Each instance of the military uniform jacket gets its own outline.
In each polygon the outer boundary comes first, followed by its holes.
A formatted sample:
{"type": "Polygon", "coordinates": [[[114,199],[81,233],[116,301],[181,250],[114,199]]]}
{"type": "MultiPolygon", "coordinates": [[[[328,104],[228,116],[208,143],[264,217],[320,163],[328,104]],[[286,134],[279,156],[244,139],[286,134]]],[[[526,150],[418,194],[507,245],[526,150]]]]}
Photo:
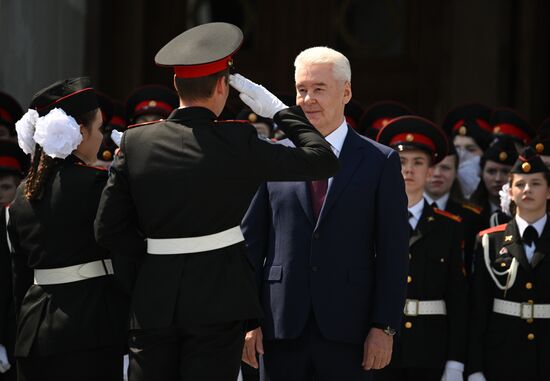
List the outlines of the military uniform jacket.
{"type": "Polygon", "coordinates": [[[175,110],[167,120],[143,126],[131,128],[123,135],[120,150],[112,166],[109,180],[101,201],[96,222],[96,236],[100,243],[118,255],[133,258],[135,262],[135,283],[129,278],[128,286],[133,292],[131,328],[159,328],[181,323],[209,323],[255,319],[261,316],[253,268],[246,257],[244,242],[213,251],[180,255],[146,255],[145,238],[178,238],[202,236],[217,233],[239,225],[259,185],[266,180],[311,180],[332,176],[338,168],[338,162],[329,145],[307,120],[298,107],[284,110],[275,115],[275,121],[300,148],[294,149],[273,143],[258,137],[256,130],[250,124],[239,122],[216,122],[214,114],[206,108],[192,107],[175,110]]]}
{"type": "Polygon", "coordinates": [[[52,355],[82,349],[90,349],[108,346],[120,347],[122,355],[125,343],[125,328],[128,313],[126,300],[112,275],[64,284],[39,286],[33,284],[33,269],[43,269],[64,267],[109,258],[109,252],[97,245],[94,236],[93,224],[101,193],[107,179],[107,174],[105,170],[84,166],[79,159],[72,155],[57,163],[43,187],[43,195],[41,200],[29,202],[24,195],[24,182],[17,190],[16,197],[9,210],[10,218],[8,226],[9,235],[13,248],[14,293],[18,326],[15,356],[23,357],[52,355]]]}
{"type": "Polygon", "coordinates": [[[500,380],[511,374],[521,374],[520,380],[550,380],[550,319],[524,319],[493,312],[493,299],[497,298],[520,303],[550,304],[550,225],[547,221],[530,264],[527,260],[515,218],[507,224],[498,226],[480,233],[475,255],[475,269],[472,288],[472,303],[468,373],[483,372],[488,380],[500,380]],[[509,280],[507,291],[501,290],[489,274],[491,270],[501,285],[506,286],[508,274],[498,275],[494,272],[502,273],[509,269],[514,258],[519,262],[516,278],[513,284],[509,280]],[[484,259],[484,251],[481,242],[483,234],[488,234],[489,252],[488,269],[484,259]]]}
{"type": "Polygon", "coordinates": [[[464,241],[463,249],[464,263],[467,274],[470,274],[473,266],[473,255],[477,234],[484,229],[481,213],[482,209],[469,203],[459,203],[449,198],[445,210],[453,214],[460,216],[462,220],[462,226],[464,241]]]}
{"type": "Polygon", "coordinates": [[[447,315],[404,316],[400,335],[394,341],[394,352],[390,366],[398,367],[443,368],[446,361],[452,360],[464,363],[466,355],[467,315],[467,285],[463,265],[461,249],[461,227],[456,217],[438,209],[432,208],[425,203],[421,217],[409,241],[410,255],[407,298],[424,301],[435,300],[445,300],[447,315]]]}

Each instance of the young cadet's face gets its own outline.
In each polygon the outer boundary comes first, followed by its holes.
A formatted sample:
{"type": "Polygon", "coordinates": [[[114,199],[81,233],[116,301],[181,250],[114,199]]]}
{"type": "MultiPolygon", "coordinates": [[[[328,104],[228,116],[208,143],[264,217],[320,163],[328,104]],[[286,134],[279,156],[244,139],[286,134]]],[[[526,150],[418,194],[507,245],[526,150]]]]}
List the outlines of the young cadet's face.
{"type": "Polygon", "coordinates": [[[0,205],[3,206],[7,205],[12,202],[15,197],[16,189],[19,184],[19,180],[17,180],[16,176],[8,175],[10,176],[4,176],[0,177],[0,205]]]}
{"type": "Polygon", "coordinates": [[[512,167],[508,165],[502,164],[489,160],[485,164],[482,173],[482,179],[488,192],[491,197],[498,198],[499,196],[499,192],[504,184],[508,181],[508,176],[512,167]]]}
{"type": "Polygon", "coordinates": [[[457,151],[460,153],[462,151],[466,151],[472,154],[479,156],[483,156],[483,151],[473,138],[466,136],[456,135],[453,142],[457,151]]]}
{"type": "Polygon", "coordinates": [[[543,213],[546,209],[546,202],[550,197],[550,188],[545,178],[543,173],[536,173],[532,174],[513,174],[512,183],[509,193],[516,205],[519,213],[532,212],[530,213],[537,212],[543,213]]]}
{"type": "Polygon", "coordinates": [[[332,64],[306,64],[297,67],[295,72],[296,104],[301,107],[311,124],[325,136],[340,126],[344,119],[344,108],[351,98],[351,84],[346,81],[336,80],[334,77],[332,64]]]}
{"type": "Polygon", "coordinates": [[[408,193],[413,192],[414,193],[423,191],[427,180],[433,170],[430,166],[430,158],[426,152],[419,150],[407,150],[399,152],[401,163],[401,169],[405,184],[406,192],[408,193]]]}
{"type": "Polygon", "coordinates": [[[432,174],[426,184],[426,190],[430,196],[438,198],[449,192],[455,179],[457,174],[456,163],[457,158],[456,155],[448,155],[440,162],[434,166],[432,174]]]}

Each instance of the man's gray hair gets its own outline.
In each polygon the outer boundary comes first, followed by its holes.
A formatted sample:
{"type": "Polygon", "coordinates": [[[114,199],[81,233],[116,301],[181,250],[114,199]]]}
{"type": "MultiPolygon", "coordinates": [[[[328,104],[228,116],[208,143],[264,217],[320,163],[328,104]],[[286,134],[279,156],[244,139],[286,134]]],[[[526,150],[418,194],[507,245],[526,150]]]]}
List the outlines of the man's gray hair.
{"type": "Polygon", "coordinates": [[[333,49],[326,47],[319,46],[315,47],[309,48],[301,52],[296,58],[294,64],[296,70],[301,66],[309,64],[333,64],[333,75],[336,80],[346,81],[351,83],[351,69],[349,61],[343,54],[333,49]]]}

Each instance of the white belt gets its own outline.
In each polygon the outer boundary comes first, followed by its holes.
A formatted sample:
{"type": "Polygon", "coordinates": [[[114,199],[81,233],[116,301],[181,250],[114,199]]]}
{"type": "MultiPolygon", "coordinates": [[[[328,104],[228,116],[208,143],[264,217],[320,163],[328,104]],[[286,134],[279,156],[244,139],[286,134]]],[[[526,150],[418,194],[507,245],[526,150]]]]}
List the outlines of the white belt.
{"type": "Polygon", "coordinates": [[[79,281],[102,276],[115,274],[114,272],[111,259],[105,259],[61,268],[45,269],[34,269],[34,284],[39,285],[48,285],[61,284],[79,281]]]}
{"type": "Polygon", "coordinates": [[[406,299],[404,308],[404,312],[405,316],[431,315],[446,315],[446,305],[444,300],[423,301],[412,299],[406,299]]]}
{"type": "Polygon", "coordinates": [[[537,304],[513,302],[495,298],[493,305],[493,311],[497,313],[506,315],[510,316],[519,317],[523,319],[550,319],[550,304],[537,304]]]}
{"type": "Polygon", "coordinates": [[[203,252],[215,250],[230,246],[238,243],[244,241],[244,237],[239,226],[217,233],[198,237],[180,238],[158,239],[147,238],[147,253],[157,255],[187,254],[203,252]]]}

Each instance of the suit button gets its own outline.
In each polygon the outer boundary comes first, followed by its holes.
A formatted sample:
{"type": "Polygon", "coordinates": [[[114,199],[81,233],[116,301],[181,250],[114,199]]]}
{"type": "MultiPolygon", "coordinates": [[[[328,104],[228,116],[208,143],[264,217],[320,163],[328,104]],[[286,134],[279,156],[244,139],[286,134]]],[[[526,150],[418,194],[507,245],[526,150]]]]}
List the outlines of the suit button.
{"type": "Polygon", "coordinates": [[[407,283],[409,283],[409,285],[412,281],[412,276],[409,275],[407,278],[407,283]]]}
{"type": "Polygon", "coordinates": [[[318,271],[318,267],[316,266],[312,266],[311,269],[312,272],[317,272],[318,271]]]}
{"type": "Polygon", "coordinates": [[[405,328],[409,329],[412,328],[412,324],[411,322],[407,322],[404,324],[405,328]]]}
{"type": "Polygon", "coordinates": [[[320,238],[320,234],[316,232],[315,234],[314,232],[314,239],[319,239],[320,238]]]}
{"type": "Polygon", "coordinates": [[[531,290],[533,288],[533,284],[531,282],[527,282],[525,285],[525,288],[529,290],[531,290]]]}
{"type": "Polygon", "coordinates": [[[529,324],[531,324],[535,321],[531,318],[530,318],[525,321],[529,324]]]}
{"type": "Polygon", "coordinates": [[[530,342],[531,341],[535,339],[535,335],[533,333],[529,333],[527,336],[527,338],[530,342]]]}

